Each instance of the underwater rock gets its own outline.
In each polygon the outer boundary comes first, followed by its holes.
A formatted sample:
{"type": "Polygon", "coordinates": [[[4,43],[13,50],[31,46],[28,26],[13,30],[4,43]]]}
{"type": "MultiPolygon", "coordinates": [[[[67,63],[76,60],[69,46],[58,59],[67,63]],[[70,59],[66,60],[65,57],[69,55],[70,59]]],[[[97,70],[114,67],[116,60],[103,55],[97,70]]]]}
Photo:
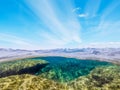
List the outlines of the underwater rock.
{"type": "Polygon", "coordinates": [[[15,75],[3,78],[0,78],[0,90],[70,90],[69,87],[68,88],[66,84],[61,84],[54,81],[43,78],[37,76],[25,74],[21,75],[15,75]]]}
{"type": "Polygon", "coordinates": [[[115,65],[111,63],[105,62],[96,61],[90,60],[77,60],[72,58],[54,57],[47,57],[42,58],[32,58],[19,60],[8,62],[0,63],[0,90],[120,90],[120,66],[115,65]]]}
{"type": "Polygon", "coordinates": [[[26,73],[30,74],[34,74],[42,68],[46,66],[48,63],[47,61],[43,60],[40,59],[40,60],[22,59],[23,60],[18,60],[6,62],[0,63],[0,77],[4,77],[12,75],[21,74],[28,74],[26,73]]]}
{"type": "Polygon", "coordinates": [[[2,78],[0,78],[0,90],[120,90],[120,66],[101,66],[103,67],[98,67],[92,71],[91,72],[90,74],[86,76],[82,76],[78,78],[77,79],[67,83],[61,83],[54,81],[53,80],[44,78],[40,76],[30,75],[29,74],[15,75],[2,78]]]}
{"type": "Polygon", "coordinates": [[[46,66],[47,67],[41,69],[40,71],[36,73],[36,75],[40,75],[41,77],[50,79],[60,82],[64,83],[65,82],[69,82],[81,76],[88,75],[90,72],[91,71],[95,68],[99,66],[105,66],[112,65],[112,63],[102,61],[92,60],[82,60],[74,58],[59,57],[51,56],[53,57],[48,56],[50,57],[38,57],[33,59],[42,59],[48,61],[50,64],[46,66]]]}
{"type": "Polygon", "coordinates": [[[99,67],[97,68],[92,71],[91,72],[89,75],[81,77],[69,83],[69,85],[75,89],[76,90],[120,90],[120,66],[117,66],[113,65],[115,66],[111,66],[105,67],[107,66],[99,67]]]}

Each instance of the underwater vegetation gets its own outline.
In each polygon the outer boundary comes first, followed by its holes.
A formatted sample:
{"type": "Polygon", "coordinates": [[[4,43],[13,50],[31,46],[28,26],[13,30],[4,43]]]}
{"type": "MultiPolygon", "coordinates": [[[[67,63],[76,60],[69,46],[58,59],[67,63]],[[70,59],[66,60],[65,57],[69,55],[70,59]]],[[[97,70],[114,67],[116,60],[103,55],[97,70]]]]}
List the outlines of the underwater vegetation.
{"type": "Polygon", "coordinates": [[[0,78],[0,90],[69,90],[67,86],[65,84],[61,84],[52,80],[50,80],[33,75],[25,74],[24,74],[22,75],[15,75],[3,78],[0,78]]]}
{"type": "Polygon", "coordinates": [[[19,60],[1,63],[0,64],[0,76],[1,74],[0,81],[0,90],[120,90],[120,66],[111,63],[93,60],[81,60],[73,58],[57,57],[39,57],[35,58],[32,58],[19,60]]]}
{"type": "Polygon", "coordinates": [[[97,69],[92,70],[90,74],[86,76],[80,77],[75,80],[74,80],[68,84],[70,85],[70,86],[74,88],[74,90],[120,90],[120,66],[116,66],[115,65],[111,66],[105,67],[107,66],[99,67],[95,68],[97,69]]]}
{"type": "Polygon", "coordinates": [[[38,58],[33,58],[36,59],[42,59],[47,61],[51,64],[49,64],[45,67],[40,70],[40,71],[36,73],[36,75],[40,75],[42,77],[54,80],[60,82],[68,82],[77,78],[81,76],[82,76],[86,75],[90,73],[90,71],[99,66],[112,65],[111,63],[99,61],[91,60],[80,60],[73,58],[57,57],[40,57],[38,58]]]}
{"type": "Polygon", "coordinates": [[[78,78],[76,78],[76,79],[69,82],[65,83],[56,82],[56,81],[45,78],[38,76],[26,74],[19,75],[15,75],[2,78],[0,78],[0,90],[120,90],[120,66],[116,66],[114,65],[112,66],[108,66],[98,67],[91,71],[90,74],[86,75],[87,76],[82,76],[78,78]]]}
{"type": "Polygon", "coordinates": [[[11,75],[22,74],[29,73],[30,74],[34,74],[39,70],[44,67],[48,64],[48,62],[44,60],[35,60],[31,59],[33,60],[29,59],[24,59],[20,60],[11,61],[0,63],[0,77],[3,77],[11,75]]]}

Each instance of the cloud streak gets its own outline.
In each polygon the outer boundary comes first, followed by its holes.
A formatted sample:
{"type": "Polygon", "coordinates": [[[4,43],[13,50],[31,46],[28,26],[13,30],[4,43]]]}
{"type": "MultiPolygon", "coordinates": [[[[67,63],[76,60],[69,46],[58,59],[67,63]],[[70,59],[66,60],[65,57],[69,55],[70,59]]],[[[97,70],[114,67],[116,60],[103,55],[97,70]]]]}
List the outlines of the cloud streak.
{"type": "Polygon", "coordinates": [[[111,4],[110,2],[110,6],[109,4],[108,7],[106,9],[105,8],[101,17],[101,20],[104,20],[109,14],[110,16],[110,13],[116,9],[120,4],[119,0],[117,3],[116,0],[113,0],[111,4]]]}
{"type": "Polygon", "coordinates": [[[97,12],[99,9],[101,2],[101,0],[97,0],[97,2],[94,1],[96,0],[88,0],[84,13],[88,13],[89,15],[89,17],[93,17],[96,16],[97,12]]]}
{"type": "MultiPolygon", "coordinates": [[[[119,42],[120,40],[119,41],[120,35],[119,37],[120,29],[119,31],[120,20],[119,15],[120,1],[113,0],[108,2],[103,0],[96,0],[98,1],[92,0],[85,1],[83,0],[79,1],[69,0],[68,1],[64,0],[23,0],[21,1],[16,1],[14,4],[13,1],[11,7],[10,11],[5,10],[6,13],[3,13],[3,16],[7,15],[11,12],[17,16],[14,23],[12,23],[11,22],[13,16],[12,14],[9,16],[10,20],[6,20],[6,18],[2,17],[0,17],[4,22],[2,22],[1,26],[0,37],[1,45],[4,46],[8,46],[9,48],[10,44],[14,49],[14,47],[19,48],[39,49],[39,48],[43,49],[52,48],[64,48],[77,47],[80,45],[84,45],[86,44],[96,46],[99,44],[101,45],[105,46],[107,45],[101,43],[105,43],[112,44],[108,42],[115,42],[114,44],[116,44],[119,46],[116,42],[119,42]],[[92,42],[97,42],[98,44],[90,44],[92,42]],[[14,8],[16,6],[16,2],[18,7],[14,8]],[[28,35],[23,35],[23,33],[27,34],[28,35]],[[11,34],[7,33],[5,32],[10,32],[11,34]],[[10,23],[12,24],[8,25],[10,23]],[[21,5],[20,7],[18,6],[21,5]]],[[[2,7],[6,8],[6,4],[2,7]]],[[[2,5],[0,2],[0,8],[2,5]]]]}
{"type": "Polygon", "coordinates": [[[81,9],[82,8],[78,7],[76,8],[75,8],[71,11],[74,12],[75,12],[81,9]]]}
{"type": "MultiPolygon", "coordinates": [[[[7,33],[8,34],[2,33],[0,33],[0,42],[4,42],[7,43],[12,44],[13,47],[8,47],[10,48],[14,48],[27,49],[33,49],[31,48],[35,49],[36,46],[36,49],[39,47],[37,45],[37,48],[36,45],[33,45],[32,42],[29,41],[25,39],[12,35],[11,35],[7,33]]],[[[1,46],[4,47],[6,46],[1,46]]]]}
{"type": "Polygon", "coordinates": [[[33,0],[25,2],[27,3],[27,4],[40,19],[45,24],[48,29],[49,30],[43,30],[41,33],[41,30],[39,34],[42,38],[46,39],[47,42],[52,44],[52,43],[55,44],[56,42],[57,46],[59,43],[59,45],[63,45],[63,46],[68,43],[73,42],[81,43],[80,33],[81,27],[79,23],[79,22],[76,17],[73,16],[71,19],[72,19],[72,21],[70,20],[64,21],[66,22],[61,21],[61,18],[60,20],[58,16],[57,18],[56,11],[55,13],[53,6],[52,8],[52,4],[48,1],[44,0],[39,0],[41,1],[37,0],[35,1],[33,0]]]}
{"type": "Polygon", "coordinates": [[[89,16],[88,14],[79,14],[78,16],[82,18],[85,18],[89,16]]]}

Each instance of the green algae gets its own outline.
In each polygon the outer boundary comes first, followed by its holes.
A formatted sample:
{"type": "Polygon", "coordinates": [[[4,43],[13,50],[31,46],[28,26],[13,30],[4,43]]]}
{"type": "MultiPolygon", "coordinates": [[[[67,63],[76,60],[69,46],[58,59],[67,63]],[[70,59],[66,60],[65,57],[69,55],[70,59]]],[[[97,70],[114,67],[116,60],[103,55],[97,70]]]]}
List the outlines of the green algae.
{"type": "Polygon", "coordinates": [[[43,58],[37,57],[39,58],[34,58],[18,60],[10,62],[5,62],[0,64],[1,69],[0,69],[2,72],[13,71],[18,73],[15,74],[20,74],[17,72],[21,71],[21,69],[30,70],[25,68],[32,67],[32,70],[36,72],[31,75],[30,73],[24,74],[26,73],[21,73],[21,75],[17,75],[11,74],[11,76],[8,75],[8,76],[0,78],[0,90],[120,90],[120,66],[114,65],[110,63],[106,62],[97,61],[91,60],[82,60],[70,58],[58,57],[41,57],[43,58]],[[38,65],[38,64],[42,65],[46,64],[44,67],[40,68],[37,67],[38,69],[37,73],[33,67],[34,66],[38,65]]]}
{"type": "Polygon", "coordinates": [[[40,57],[36,58],[33,58],[37,60],[38,59],[43,59],[49,62],[51,64],[49,64],[45,67],[40,70],[40,71],[35,74],[41,76],[42,76],[42,77],[54,80],[60,82],[68,82],[77,78],[81,76],[87,75],[91,72],[90,71],[99,66],[103,66],[108,65],[106,66],[112,65],[111,63],[99,61],[93,60],[82,60],[73,58],[57,57],[40,57]]]}
{"type": "Polygon", "coordinates": [[[61,84],[52,80],[50,80],[36,76],[32,75],[25,74],[21,75],[15,75],[3,78],[0,78],[0,90],[69,90],[69,87],[67,85],[63,84],[61,84]]]}
{"type": "Polygon", "coordinates": [[[48,62],[44,60],[39,59],[41,60],[39,60],[24,59],[20,60],[16,60],[14,61],[4,62],[0,63],[0,77],[3,77],[11,75],[19,74],[28,73],[32,73],[30,72],[35,73],[35,70],[37,73],[36,68],[38,71],[40,67],[41,68],[47,64],[48,64],[48,62]]]}
{"type": "Polygon", "coordinates": [[[120,66],[112,65],[114,66],[109,66],[105,67],[107,66],[98,67],[92,71],[91,72],[89,75],[77,78],[77,79],[72,81],[72,82],[69,83],[70,86],[74,88],[74,90],[120,90],[120,66]]]}
{"type": "Polygon", "coordinates": [[[40,76],[30,75],[29,74],[15,75],[3,78],[0,78],[0,90],[120,90],[120,66],[112,65],[114,66],[106,66],[98,67],[91,71],[90,74],[89,74],[85,76],[81,76],[78,78],[72,81],[65,83],[56,82],[56,81],[50,79],[44,78],[40,76]]]}

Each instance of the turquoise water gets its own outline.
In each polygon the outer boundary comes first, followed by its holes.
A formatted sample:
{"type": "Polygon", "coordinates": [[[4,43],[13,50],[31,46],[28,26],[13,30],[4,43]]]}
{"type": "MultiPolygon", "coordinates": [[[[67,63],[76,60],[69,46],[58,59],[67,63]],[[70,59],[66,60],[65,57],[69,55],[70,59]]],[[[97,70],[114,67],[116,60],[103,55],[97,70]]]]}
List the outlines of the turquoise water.
{"type": "Polygon", "coordinates": [[[51,79],[56,81],[63,82],[67,82],[75,79],[76,78],[80,77],[81,76],[88,75],[90,72],[92,70],[99,66],[103,66],[112,65],[111,63],[101,61],[93,60],[82,60],[73,58],[57,57],[53,56],[49,56],[47,57],[41,57],[33,58],[34,60],[37,59],[35,60],[43,59],[49,62],[49,64],[48,65],[37,72],[36,75],[42,75],[43,77],[51,79]]]}

